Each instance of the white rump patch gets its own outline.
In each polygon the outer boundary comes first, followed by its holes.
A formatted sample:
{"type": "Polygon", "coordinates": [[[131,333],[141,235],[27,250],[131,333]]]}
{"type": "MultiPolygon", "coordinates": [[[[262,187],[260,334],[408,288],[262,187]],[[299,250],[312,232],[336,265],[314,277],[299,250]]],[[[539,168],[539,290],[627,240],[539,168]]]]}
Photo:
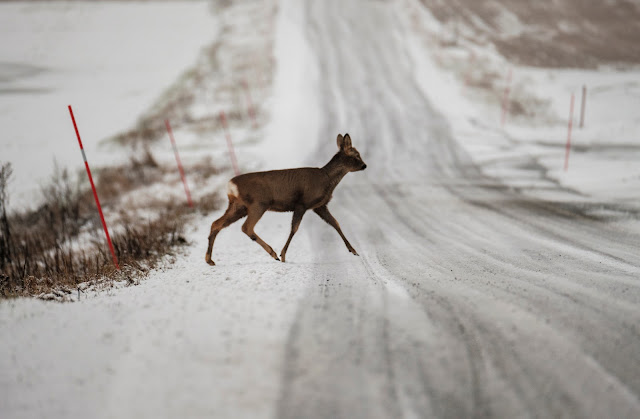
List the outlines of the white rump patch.
{"type": "Polygon", "coordinates": [[[229,181],[227,187],[227,194],[233,196],[237,198],[239,197],[239,192],[237,186],[233,181],[229,181]]]}

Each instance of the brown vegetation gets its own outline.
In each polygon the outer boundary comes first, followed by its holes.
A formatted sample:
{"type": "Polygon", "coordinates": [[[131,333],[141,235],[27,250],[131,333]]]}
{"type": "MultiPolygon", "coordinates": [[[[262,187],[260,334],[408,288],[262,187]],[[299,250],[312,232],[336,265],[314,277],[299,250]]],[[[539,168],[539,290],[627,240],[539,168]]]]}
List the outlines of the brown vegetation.
{"type": "MultiPolygon", "coordinates": [[[[96,283],[122,279],[133,283],[167,255],[171,255],[186,241],[182,235],[183,226],[192,211],[168,197],[151,205],[158,215],[150,219],[137,216],[135,206],[120,208],[120,198],[123,194],[159,181],[167,169],[159,166],[148,151],[141,161],[134,160],[122,167],[105,168],[97,172],[96,183],[105,212],[118,213],[117,222],[110,226],[113,243],[122,271],[116,271],[106,243],[91,191],[80,179],[74,183],[66,170],[56,169],[50,184],[42,190],[43,203],[36,209],[9,215],[6,209],[8,201],[7,187],[11,176],[11,164],[3,165],[0,172],[0,297],[39,295],[50,292],[65,293],[88,281],[96,283]]],[[[195,206],[206,212],[216,208],[218,201],[210,196],[204,196],[195,206]]],[[[216,170],[208,170],[206,174],[214,174],[216,170]]],[[[149,203],[144,203],[144,209],[149,209],[149,203]]]]}
{"type": "Polygon", "coordinates": [[[636,0],[617,0],[602,2],[593,1],[585,3],[581,0],[565,0],[550,2],[539,2],[523,0],[503,0],[499,2],[488,0],[421,0],[435,17],[458,35],[472,42],[489,42],[494,44],[501,54],[511,61],[525,65],[548,67],[592,68],[602,64],[640,64],[640,6],[636,0]]]}

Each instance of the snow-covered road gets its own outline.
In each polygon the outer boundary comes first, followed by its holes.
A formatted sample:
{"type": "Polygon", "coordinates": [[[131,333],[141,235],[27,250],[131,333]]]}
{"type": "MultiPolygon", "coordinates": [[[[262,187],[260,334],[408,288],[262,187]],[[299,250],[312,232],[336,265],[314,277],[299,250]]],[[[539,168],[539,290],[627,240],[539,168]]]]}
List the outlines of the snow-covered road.
{"type": "MultiPolygon", "coordinates": [[[[274,108],[271,135],[308,124],[311,129],[279,140],[280,147],[264,146],[265,165],[305,156],[307,165],[321,166],[336,152],[335,136],[348,131],[369,168],[348,175],[337,188],[330,208],[361,257],[349,255],[338,235],[311,212],[307,213],[282,265],[240,232],[240,222],[221,232],[214,248],[215,268],[203,263],[210,217],[188,233],[195,246],[171,268],[135,286],[67,305],[21,300],[0,304],[0,329],[4,340],[0,362],[0,412],[2,417],[304,417],[361,418],[418,417],[640,417],[640,294],[637,222],[619,215],[627,209],[610,203],[604,216],[588,205],[528,198],[481,174],[465,151],[463,138],[456,138],[429,87],[434,81],[422,78],[424,61],[401,5],[395,1],[281,1],[278,64],[275,98],[294,100],[301,106],[274,108]],[[284,92],[292,68],[309,79],[305,89],[284,92]]],[[[266,214],[255,230],[278,251],[289,233],[290,215],[266,214]]]]}
{"type": "Polygon", "coordinates": [[[289,337],[278,416],[299,417],[315,411],[318,417],[516,417],[528,416],[633,417],[640,414],[640,310],[639,265],[637,256],[638,232],[588,215],[586,209],[530,199],[513,193],[480,175],[450,131],[437,109],[439,98],[429,98],[428,86],[419,86],[408,27],[386,2],[310,2],[304,10],[304,32],[321,64],[319,83],[322,121],[316,163],[332,151],[335,130],[349,131],[370,169],[347,177],[333,199],[338,218],[362,256],[328,268],[326,262],[340,260],[345,250],[334,237],[332,246],[322,239],[326,225],[305,225],[317,260],[312,285],[300,303],[289,337]]]}

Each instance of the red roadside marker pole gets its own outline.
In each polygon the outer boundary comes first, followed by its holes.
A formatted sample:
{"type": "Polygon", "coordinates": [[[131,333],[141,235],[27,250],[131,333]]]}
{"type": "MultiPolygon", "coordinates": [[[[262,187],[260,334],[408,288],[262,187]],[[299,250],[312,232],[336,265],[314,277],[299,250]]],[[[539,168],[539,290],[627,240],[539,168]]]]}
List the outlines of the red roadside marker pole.
{"type": "Polygon", "coordinates": [[[565,157],[564,170],[567,171],[568,169],[569,156],[570,152],[571,142],[571,136],[573,121],[573,116],[575,96],[572,92],[571,96],[570,107],[570,115],[568,125],[568,133],[566,146],[565,157]]]}
{"type": "Polygon", "coordinates": [[[85,165],[88,176],[90,182],[101,220],[103,228],[105,232],[106,237],[112,256],[114,264],[119,271],[120,269],[116,255],[109,234],[97,193],[92,177],[88,162],[83,147],[80,136],[74,116],[71,105],[68,106],[68,107],[77,137],[85,165]]]}
{"type": "Polygon", "coordinates": [[[179,154],[173,134],[170,124],[168,119],[165,119],[165,125],[168,132],[169,136],[175,156],[184,187],[187,198],[188,204],[191,207],[193,207],[193,204],[188,186],[181,161],[179,155],[179,154]]]}
{"type": "Polygon", "coordinates": [[[507,80],[507,84],[504,92],[502,106],[502,111],[501,126],[504,127],[504,126],[508,112],[508,105],[510,90],[510,86],[512,78],[512,69],[509,69],[507,80]]]}
{"type": "Polygon", "coordinates": [[[220,119],[225,131],[228,148],[234,171],[236,176],[240,174],[231,138],[229,132],[226,117],[224,111],[220,111],[220,119]]]}

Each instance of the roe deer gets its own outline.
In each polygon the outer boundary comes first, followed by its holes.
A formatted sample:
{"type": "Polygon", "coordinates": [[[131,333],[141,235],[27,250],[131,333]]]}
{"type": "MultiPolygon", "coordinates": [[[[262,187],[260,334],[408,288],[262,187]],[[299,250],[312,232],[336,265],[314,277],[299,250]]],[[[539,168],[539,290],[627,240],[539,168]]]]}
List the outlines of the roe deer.
{"type": "Polygon", "coordinates": [[[293,212],[291,233],[280,255],[282,262],[285,262],[285,256],[290,243],[299,226],[305,212],[311,209],[336,230],[343,240],[348,250],[354,255],[358,255],[344,235],[338,223],[328,210],[327,205],[336,186],[348,172],[364,170],[366,166],[359,153],[352,145],[350,135],[337,136],[338,153],[322,168],[302,168],[249,173],[233,177],[228,184],[228,195],[229,205],[224,215],[212,223],[205,260],[210,265],[216,265],[211,258],[212,248],[216,237],[220,230],[246,216],[247,218],[242,227],[242,231],[259,244],[276,260],[280,260],[274,250],[254,232],[255,225],[266,211],[293,212]]]}

